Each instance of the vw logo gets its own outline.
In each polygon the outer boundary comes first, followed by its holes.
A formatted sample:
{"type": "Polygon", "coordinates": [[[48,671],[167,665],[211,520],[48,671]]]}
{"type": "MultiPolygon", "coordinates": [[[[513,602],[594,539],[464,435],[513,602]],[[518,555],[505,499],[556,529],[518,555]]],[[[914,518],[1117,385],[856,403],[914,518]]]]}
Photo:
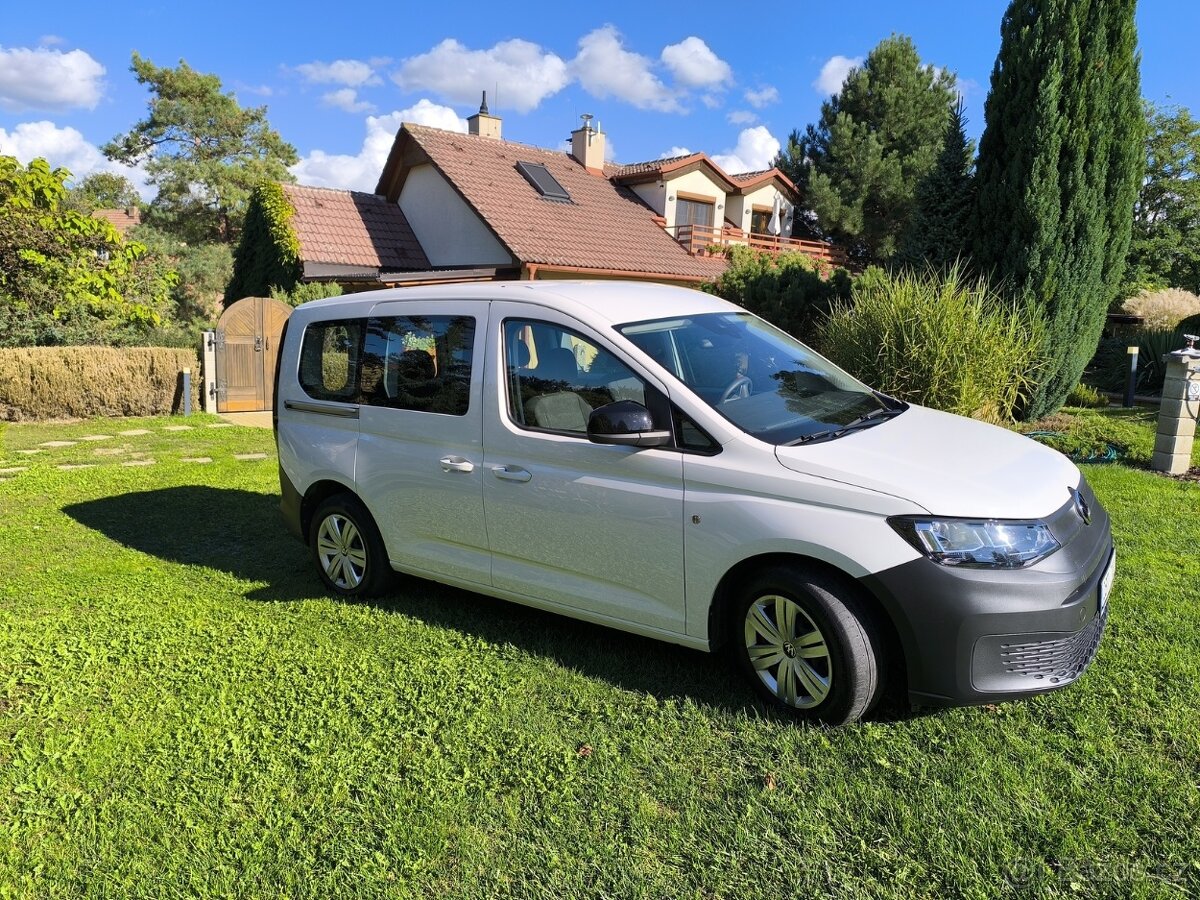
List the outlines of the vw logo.
{"type": "Polygon", "coordinates": [[[1068,488],[1074,504],[1075,511],[1086,526],[1091,524],[1091,511],[1089,506],[1079,490],[1073,488],[1068,488]]]}

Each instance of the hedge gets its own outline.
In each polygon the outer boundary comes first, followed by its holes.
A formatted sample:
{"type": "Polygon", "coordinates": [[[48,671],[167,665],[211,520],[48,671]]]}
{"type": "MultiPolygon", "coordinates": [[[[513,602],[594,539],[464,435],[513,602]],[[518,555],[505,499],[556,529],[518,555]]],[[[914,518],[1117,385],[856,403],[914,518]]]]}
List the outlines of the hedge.
{"type": "Polygon", "coordinates": [[[180,372],[189,367],[192,373],[192,408],[199,411],[200,368],[196,351],[192,349],[160,348],[121,348],[90,346],[0,348],[0,418],[9,420],[106,416],[131,416],[168,414],[182,409],[180,372]]]}

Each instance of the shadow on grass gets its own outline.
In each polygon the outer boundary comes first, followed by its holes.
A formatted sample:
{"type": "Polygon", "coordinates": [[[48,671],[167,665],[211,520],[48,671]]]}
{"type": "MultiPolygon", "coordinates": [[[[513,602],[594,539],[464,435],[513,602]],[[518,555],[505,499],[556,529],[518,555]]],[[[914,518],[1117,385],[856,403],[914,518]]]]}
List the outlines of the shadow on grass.
{"type": "MultiPolygon", "coordinates": [[[[622,688],[666,698],[686,699],[754,717],[776,718],[777,714],[761,705],[723,658],[651,640],[415,578],[401,576],[390,594],[369,602],[377,608],[410,616],[426,623],[474,635],[494,645],[507,644],[622,688]]],[[[67,506],[63,511],[80,523],[129,548],[169,561],[227,572],[240,580],[264,584],[245,593],[249,599],[274,602],[325,597],[307,550],[287,532],[280,518],[278,497],[241,490],[192,485],[119,495],[67,506]]]]}

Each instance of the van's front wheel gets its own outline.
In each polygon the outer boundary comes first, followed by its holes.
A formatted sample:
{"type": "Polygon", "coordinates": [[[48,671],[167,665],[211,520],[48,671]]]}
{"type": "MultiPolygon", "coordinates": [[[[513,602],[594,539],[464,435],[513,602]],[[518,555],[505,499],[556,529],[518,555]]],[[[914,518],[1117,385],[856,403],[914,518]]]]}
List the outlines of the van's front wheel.
{"type": "Polygon", "coordinates": [[[383,593],[391,582],[392,572],[385,547],[370,514],[358,500],[349,494],[338,494],[323,501],[315,512],[310,539],[310,546],[320,575],[327,588],[339,595],[347,597],[369,597],[383,593]]]}
{"type": "Polygon", "coordinates": [[[882,687],[882,640],[872,616],[848,585],[825,573],[800,567],[776,566],[756,574],[742,590],[732,618],[731,644],[737,661],[757,690],[771,703],[798,716],[839,726],[857,720],[873,705],[882,687]]]}

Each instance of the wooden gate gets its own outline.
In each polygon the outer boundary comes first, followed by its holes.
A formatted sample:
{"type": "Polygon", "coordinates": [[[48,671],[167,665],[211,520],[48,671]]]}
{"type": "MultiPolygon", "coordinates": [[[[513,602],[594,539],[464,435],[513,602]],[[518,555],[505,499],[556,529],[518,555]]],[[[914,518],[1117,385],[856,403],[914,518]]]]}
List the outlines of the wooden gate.
{"type": "Polygon", "coordinates": [[[217,412],[259,411],[272,409],[278,346],[283,327],[292,310],[287,304],[270,298],[248,297],[237,301],[226,309],[218,322],[215,345],[217,401],[217,412]]]}

